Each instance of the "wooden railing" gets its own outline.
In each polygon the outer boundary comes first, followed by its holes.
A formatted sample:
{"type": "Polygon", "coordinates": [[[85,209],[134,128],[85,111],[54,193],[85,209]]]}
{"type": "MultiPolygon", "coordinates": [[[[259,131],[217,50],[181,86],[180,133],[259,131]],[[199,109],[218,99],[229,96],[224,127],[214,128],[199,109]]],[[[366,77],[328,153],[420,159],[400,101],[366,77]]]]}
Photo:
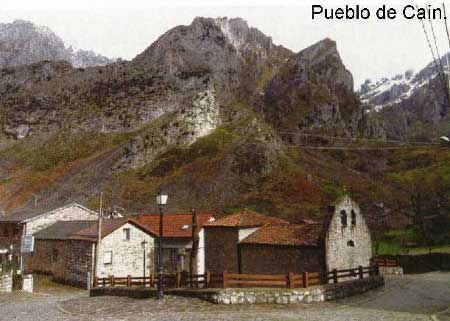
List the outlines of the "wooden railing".
{"type": "Polygon", "coordinates": [[[338,283],[340,279],[349,280],[347,279],[354,278],[358,277],[356,278],[362,279],[366,276],[379,275],[378,266],[374,266],[364,267],[360,266],[356,268],[346,269],[339,270],[335,269],[327,273],[326,278],[327,282],[331,281],[334,283],[338,283]]]}
{"type": "MultiPolygon", "coordinates": [[[[209,272],[202,274],[198,274],[190,275],[186,273],[164,274],[162,282],[164,288],[219,288],[242,287],[272,287],[295,288],[305,288],[311,286],[327,283],[337,283],[355,278],[362,279],[366,277],[379,274],[378,266],[374,266],[364,267],[360,266],[356,268],[339,270],[333,270],[323,275],[317,272],[305,272],[297,274],[291,272],[286,274],[243,274],[231,273],[213,274],[209,272]]],[[[138,286],[145,287],[156,287],[158,280],[158,275],[152,272],[149,277],[116,277],[112,276],[105,278],[94,278],[94,287],[138,286]]]]}
{"type": "Polygon", "coordinates": [[[372,260],[372,264],[381,267],[399,267],[400,265],[400,263],[398,259],[396,258],[389,259],[391,258],[374,257],[372,260]]]}

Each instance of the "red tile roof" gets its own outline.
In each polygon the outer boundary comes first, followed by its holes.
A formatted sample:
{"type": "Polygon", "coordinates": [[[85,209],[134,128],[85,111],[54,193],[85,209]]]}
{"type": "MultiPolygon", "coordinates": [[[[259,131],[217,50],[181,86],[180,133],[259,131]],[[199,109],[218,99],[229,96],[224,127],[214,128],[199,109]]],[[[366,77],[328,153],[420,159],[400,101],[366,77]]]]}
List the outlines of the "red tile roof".
{"type": "MultiPolygon", "coordinates": [[[[192,236],[192,213],[168,213],[163,215],[163,237],[178,238],[184,238],[192,236]]],[[[159,214],[145,214],[141,215],[133,216],[133,219],[142,225],[151,230],[154,234],[159,235],[159,214]]],[[[198,228],[201,228],[207,223],[214,219],[213,213],[197,213],[198,223],[198,228]]]]}
{"type": "Polygon", "coordinates": [[[240,243],[245,244],[281,245],[302,246],[320,246],[323,228],[321,224],[284,224],[282,225],[275,225],[262,227],[241,241],[240,243]]]}
{"type": "Polygon", "coordinates": [[[221,218],[213,222],[206,224],[206,226],[232,227],[245,228],[263,226],[278,224],[288,224],[289,222],[279,218],[263,215],[247,209],[243,210],[221,218]]]}

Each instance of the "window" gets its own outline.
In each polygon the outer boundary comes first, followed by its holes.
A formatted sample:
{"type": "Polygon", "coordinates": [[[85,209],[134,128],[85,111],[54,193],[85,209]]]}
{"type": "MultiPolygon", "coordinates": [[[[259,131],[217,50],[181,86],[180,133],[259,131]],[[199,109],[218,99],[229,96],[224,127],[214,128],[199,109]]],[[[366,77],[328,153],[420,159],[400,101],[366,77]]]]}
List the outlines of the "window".
{"type": "Polygon", "coordinates": [[[354,247],[355,245],[353,240],[349,240],[347,243],[347,246],[350,247],[354,247]]]}
{"type": "Polygon", "coordinates": [[[351,225],[354,226],[356,225],[356,214],[354,210],[352,208],[351,213],[351,225]]]}
{"type": "Polygon", "coordinates": [[[111,265],[113,261],[113,252],[111,251],[105,251],[103,257],[103,261],[104,265],[111,265]]]}
{"type": "Polygon", "coordinates": [[[347,227],[347,214],[345,210],[341,210],[340,214],[340,218],[342,227],[347,227]]]}
{"type": "Polygon", "coordinates": [[[124,240],[129,241],[130,239],[130,228],[124,228],[123,230],[124,236],[124,240]]]}

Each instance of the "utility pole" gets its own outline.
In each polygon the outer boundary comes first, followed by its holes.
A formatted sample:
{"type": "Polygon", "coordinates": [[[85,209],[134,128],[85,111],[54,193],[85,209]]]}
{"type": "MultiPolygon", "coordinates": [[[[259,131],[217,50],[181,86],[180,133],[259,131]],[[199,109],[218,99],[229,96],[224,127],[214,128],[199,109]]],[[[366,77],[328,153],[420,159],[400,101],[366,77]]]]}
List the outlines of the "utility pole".
{"type": "Polygon", "coordinates": [[[98,277],[99,273],[100,261],[101,238],[102,228],[103,206],[103,192],[101,192],[100,197],[100,203],[98,219],[97,238],[97,243],[96,250],[95,255],[96,253],[95,262],[95,269],[94,273],[95,273],[94,277],[98,277]]]}
{"type": "Polygon", "coordinates": [[[192,208],[191,213],[192,211],[192,246],[190,254],[190,275],[197,274],[196,268],[196,264],[198,255],[199,240],[198,233],[198,220],[197,213],[195,208],[192,208]]]}

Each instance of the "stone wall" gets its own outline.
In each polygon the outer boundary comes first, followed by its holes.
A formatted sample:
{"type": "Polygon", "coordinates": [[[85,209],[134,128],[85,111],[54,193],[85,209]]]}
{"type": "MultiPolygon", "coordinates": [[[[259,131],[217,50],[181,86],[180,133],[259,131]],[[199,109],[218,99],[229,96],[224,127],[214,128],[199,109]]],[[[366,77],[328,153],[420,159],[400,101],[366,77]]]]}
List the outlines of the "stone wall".
{"type": "Polygon", "coordinates": [[[53,224],[58,221],[90,220],[97,220],[99,216],[95,212],[87,209],[77,204],[71,204],[69,205],[44,214],[31,220],[26,223],[26,234],[33,234],[53,224]]]}
{"type": "Polygon", "coordinates": [[[275,246],[255,244],[239,244],[241,268],[241,273],[266,274],[286,274],[290,272],[299,273],[306,271],[316,272],[322,270],[324,258],[323,249],[319,248],[314,248],[290,246],[275,246]]]}
{"type": "Polygon", "coordinates": [[[215,273],[221,273],[225,271],[232,273],[239,273],[238,258],[238,229],[234,227],[223,227],[209,226],[205,228],[205,266],[206,270],[215,273]]]}
{"type": "Polygon", "coordinates": [[[12,292],[12,287],[13,283],[12,276],[10,275],[0,275],[0,293],[5,293],[12,292]]]}
{"type": "Polygon", "coordinates": [[[334,212],[331,218],[325,240],[326,269],[330,271],[334,269],[338,270],[352,268],[358,266],[369,266],[372,255],[372,246],[370,232],[364,218],[361,214],[359,206],[349,197],[345,195],[337,204],[334,208],[334,212]],[[342,223],[341,216],[342,212],[346,217],[346,226],[342,223]],[[354,213],[354,223],[352,217],[352,213],[354,213]]]}
{"type": "Polygon", "coordinates": [[[147,243],[147,247],[145,260],[146,264],[146,276],[151,272],[155,271],[154,261],[155,245],[155,241],[153,237],[132,224],[128,223],[122,226],[110,234],[103,238],[101,246],[100,261],[100,268],[98,277],[107,277],[111,275],[119,277],[125,277],[128,275],[135,277],[143,276],[144,252],[141,244],[144,239],[147,243]],[[112,252],[112,264],[105,264],[106,252],[112,252]],[[125,240],[123,229],[130,228],[130,240],[125,240]]]}
{"type": "Polygon", "coordinates": [[[87,282],[87,273],[92,272],[93,260],[93,242],[75,240],[35,240],[35,250],[31,255],[27,255],[25,262],[26,271],[51,274],[55,280],[65,283],[82,286],[86,286],[87,282]]]}
{"type": "Polygon", "coordinates": [[[379,269],[380,276],[381,275],[403,275],[403,268],[399,266],[400,267],[384,267],[380,266],[379,269]]]}

